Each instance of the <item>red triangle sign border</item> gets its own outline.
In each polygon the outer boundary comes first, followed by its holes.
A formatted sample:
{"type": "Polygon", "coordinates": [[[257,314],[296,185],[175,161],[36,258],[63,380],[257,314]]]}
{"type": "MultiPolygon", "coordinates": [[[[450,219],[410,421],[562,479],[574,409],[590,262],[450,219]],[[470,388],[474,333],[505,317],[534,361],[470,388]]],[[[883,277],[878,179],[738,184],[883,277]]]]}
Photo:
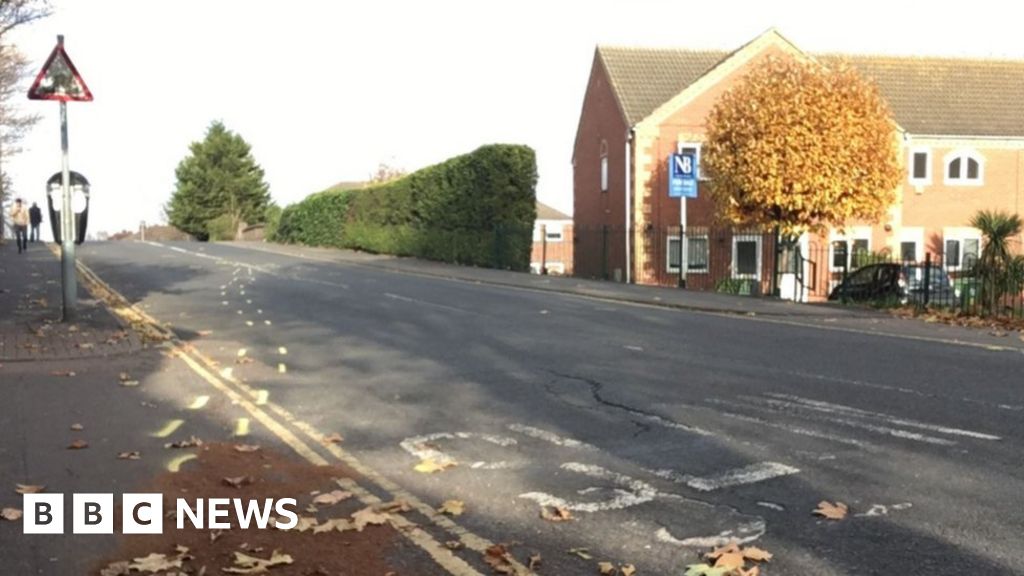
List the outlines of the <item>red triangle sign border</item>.
{"type": "Polygon", "coordinates": [[[38,74],[28,92],[28,98],[32,100],[79,101],[93,101],[93,95],[63,48],[63,38],[61,37],[38,74]],[[80,94],[71,94],[63,92],[43,92],[42,87],[43,81],[48,75],[52,66],[57,58],[61,58],[71,72],[73,79],[80,89],[80,94]]]}

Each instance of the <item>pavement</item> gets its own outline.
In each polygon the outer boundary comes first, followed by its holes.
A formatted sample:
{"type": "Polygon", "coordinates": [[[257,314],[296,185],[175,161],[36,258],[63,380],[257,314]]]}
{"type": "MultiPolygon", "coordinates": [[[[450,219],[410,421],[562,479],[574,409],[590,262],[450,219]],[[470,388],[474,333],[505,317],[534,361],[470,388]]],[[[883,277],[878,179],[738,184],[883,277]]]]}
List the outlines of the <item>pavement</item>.
{"type": "MultiPolygon", "coordinates": [[[[459,561],[444,548],[455,571],[447,570],[425,550],[438,554],[443,547],[415,524],[424,521],[405,505],[389,508],[384,503],[394,500],[335,457],[326,445],[278,422],[219,375],[224,369],[185,349],[179,342],[156,337],[163,327],[155,323],[149,331],[135,332],[141,320],[126,312],[126,304],[109,298],[102,286],[89,286],[89,276],[80,275],[79,314],[74,323],[60,322],[59,261],[47,247],[33,244],[26,255],[18,255],[12,245],[0,245],[0,344],[4,355],[0,368],[0,574],[76,576],[138,573],[147,556],[169,566],[158,574],[180,574],[169,568],[180,561],[181,574],[220,573],[225,569],[246,570],[234,552],[268,560],[274,550],[289,555],[290,563],[273,569],[278,574],[421,574],[425,575],[458,574],[459,561]],[[174,510],[176,497],[266,499],[295,498],[304,531],[238,529],[222,531],[176,528],[174,513],[163,518],[163,535],[122,535],[120,515],[114,520],[114,535],[71,534],[71,493],[112,494],[117,507],[125,493],[162,493],[165,510],[174,510]],[[35,487],[47,494],[63,494],[66,530],[62,536],[24,534],[19,514],[26,513],[18,485],[35,487]],[[381,510],[383,520],[358,531],[350,526],[353,513],[381,510]],[[334,504],[314,503],[316,496],[341,491],[347,495],[334,504]],[[329,525],[345,519],[346,530],[313,531],[313,525],[329,525]]],[[[225,365],[243,367],[248,359],[235,357],[225,365]]]]}
{"type": "Polygon", "coordinates": [[[79,254],[92,271],[156,323],[172,331],[188,358],[212,371],[238,408],[257,408],[326,460],[350,467],[380,499],[408,499],[422,529],[438,543],[452,538],[466,547],[452,555],[481,574],[491,570],[479,560],[490,544],[504,544],[519,563],[536,554],[543,558],[537,574],[597,574],[599,561],[635,565],[639,574],[680,574],[712,546],[736,539],[774,553],[762,575],[961,574],[1024,574],[1019,535],[1024,528],[1024,478],[1019,457],[1024,431],[1019,424],[1024,405],[1018,386],[1023,347],[1018,333],[1001,334],[889,317],[876,311],[800,305],[481,270],[334,251],[260,245],[119,242],[86,244],[79,254]],[[812,513],[824,501],[845,503],[850,513],[843,520],[828,520],[812,513]],[[450,499],[464,502],[465,513],[454,520],[429,513],[450,499]],[[555,523],[540,516],[543,505],[569,511],[570,520],[555,523]],[[334,432],[345,438],[341,445],[322,442],[334,432]]]}
{"type": "Polygon", "coordinates": [[[31,243],[28,252],[19,255],[12,244],[0,245],[0,362],[71,359],[114,356],[126,354],[139,350],[143,343],[138,335],[128,330],[83,288],[78,291],[79,315],[73,323],[61,323],[62,309],[62,287],[60,281],[60,262],[44,243],[31,243]]]}

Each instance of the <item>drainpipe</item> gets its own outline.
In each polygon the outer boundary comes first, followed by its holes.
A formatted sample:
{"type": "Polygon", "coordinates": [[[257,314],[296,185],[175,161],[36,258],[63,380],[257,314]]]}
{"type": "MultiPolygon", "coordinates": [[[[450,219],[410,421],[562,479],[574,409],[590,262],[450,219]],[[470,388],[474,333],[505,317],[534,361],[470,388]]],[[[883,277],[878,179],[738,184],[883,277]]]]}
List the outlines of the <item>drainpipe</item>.
{"type": "Polygon", "coordinates": [[[633,132],[632,128],[628,128],[626,132],[625,145],[625,181],[624,185],[625,197],[625,281],[627,284],[631,283],[631,191],[631,145],[633,137],[633,132]]]}

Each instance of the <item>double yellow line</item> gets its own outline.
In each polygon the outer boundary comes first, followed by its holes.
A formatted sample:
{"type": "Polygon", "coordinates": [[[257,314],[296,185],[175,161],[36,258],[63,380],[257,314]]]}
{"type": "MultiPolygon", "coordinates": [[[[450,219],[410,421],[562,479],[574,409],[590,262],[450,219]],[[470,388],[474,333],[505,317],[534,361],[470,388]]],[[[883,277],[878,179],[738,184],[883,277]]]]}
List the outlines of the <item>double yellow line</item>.
{"type": "MultiPolygon", "coordinates": [[[[195,373],[258,421],[301,457],[315,466],[327,466],[330,462],[301,437],[293,429],[324,450],[334,459],[347,465],[394,499],[402,500],[425,517],[434,525],[446,531],[470,551],[484,554],[494,543],[473,533],[437,512],[434,508],[372,469],[336,444],[326,441],[324,434],[275,403],[267,401],[257,404],[260,393],[232,376],[218,373],[216,363],[190,344],[180,340],[174,332],[135,305],[101,279],[87,266],[79,260],[77,267],[82,283],[94,297],[102,301],[120,318],[151,340],[162,340],[172,356],[181,360],[195,373]]],[[[425,552],[440,566],[454,576],[482,576],[482,574],[420,527],[406,518],[394,515],[391,523],[400,533],[425,552]]],[[[341,482],[367,506],[381,503],[379,498],[353,481],[341,482]]],[[[514,561],[515,574],[532,575],[533,571],[514,561]]]]}

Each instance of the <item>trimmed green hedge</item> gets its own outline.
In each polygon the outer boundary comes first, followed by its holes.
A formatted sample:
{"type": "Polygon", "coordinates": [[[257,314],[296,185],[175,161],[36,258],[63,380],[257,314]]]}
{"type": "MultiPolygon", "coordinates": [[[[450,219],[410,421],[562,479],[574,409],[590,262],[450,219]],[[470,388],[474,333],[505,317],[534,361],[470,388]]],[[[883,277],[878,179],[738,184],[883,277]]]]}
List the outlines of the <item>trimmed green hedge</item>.
{"type": "Polygon", "coordinates": [[[515,145],[488,145],[396,180],[355,190],[330,190],[316,194],[284,210],[275,240],[364,250],[369,252],[413,256],[462,264],[526,270],[529,266],[535,210],[536,164],[534,151],[530,147],[515,145]]]}

